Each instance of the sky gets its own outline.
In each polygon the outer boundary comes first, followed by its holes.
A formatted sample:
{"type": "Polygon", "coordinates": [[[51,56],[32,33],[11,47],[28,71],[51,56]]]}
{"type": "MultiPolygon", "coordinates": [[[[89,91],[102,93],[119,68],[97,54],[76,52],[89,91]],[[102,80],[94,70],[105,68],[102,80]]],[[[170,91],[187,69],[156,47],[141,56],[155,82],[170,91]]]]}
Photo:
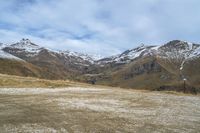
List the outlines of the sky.
{"type": "Polygon", "coordinates": [[[17,42],[23,38],[27,38],[39,45],[57,50],[69,50],[83,53],[96,54],[103,56],[108,56],[118,54],[125,50],[134,48],[138,46],[142,43],[148,45],[159,45],[175,39],[198,43],[200,42],[200,7],[199,9],[200,1],[198,0],[0,0],[0,43],[12,43],[17,42]]]}

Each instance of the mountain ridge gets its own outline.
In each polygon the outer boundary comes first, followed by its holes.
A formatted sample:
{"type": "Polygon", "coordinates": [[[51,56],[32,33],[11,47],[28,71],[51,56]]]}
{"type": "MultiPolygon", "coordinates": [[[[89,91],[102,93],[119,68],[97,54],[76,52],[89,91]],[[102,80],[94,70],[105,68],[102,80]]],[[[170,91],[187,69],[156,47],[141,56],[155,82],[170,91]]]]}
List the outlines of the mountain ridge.
{"type": "MultiPolygon", "coordinates": [[[[6,51],[5,48],[9,47],[19,49],[32,53],[37,53],[44,49],[48,50],[52,52],[59,53],[64,53],[73,56],[78,56],[84,59],[95,61],[95,62],[110,58],[115,58],[118,56],[122,58],[122,57],[128,53],[130,54],[130,55],[126,55],[129,57],[133,59],[139,56],[138,54],[144,53],[142,52],[149,50],[149,53],[147,54],[153,54],[153,50],[154,52],[160,48],[165,47],[165,45],[170,45],[170,43],[176,43],[176,44],[180,43],[184,44],[184,43],[189,45],[193,45],[199,48],[198,49],[198,50],[194,52],[193,56],[198,55],[199,57],[200,53],[200,44],[197,44],[184,41],[178,40],[174,40],[167,43],[163,45],[146,45],[142,43],[140,46],[130,49],[125,51],[120,54],[110,56],[106,57],[101,57],[100,55],[98,59],[91,58],[95,55],[92,55],[86,54],[75,52],[74,52],[67,50],[54,50],[44,47],[42,47],[36,44],[31,42],[31,40],[22,38],[23,39],[16,43],[8,44],[6,44],[0,43],[0,47],[1,51],[3,48],[5,52],[6,51]],[[132,52],[132,56],[131,56],[131,52],[132,52]],[[134,53],[135,51],[136,55],[134,53]],[[142,51],[143,49],[144,51],[142,51]],[[140,51],[141,53],[139,53],[140,51]]],[[[192,47],[194,46],[189,46],[192,47]]],[[[117,60],[116,58],[115,60],[117,60]]]]}
{"type": "MultiPolygon", "coordinates": [[[[27,75],[30,76],[34,75],[39,78],[56,79],[69,79],[84,82],[108,85],[129,88],[129,87],[134,88],[155,89],[166,85],[169,86],[176,86],[182,83],[183,79],[187,79],[187,84],[191,86],[200,86],[200,82],[196,79],[199,77],[200,71],[196,73],[189,69],[189,63],[195,65],[191,67],[200,67],[199,58],[200,60],[200,44],[192,43],[187,42],[178,40],[174,40],[162,45],[154,46],[156,45],[145,45],[143,44],[138,47],[131,49],[125,51],[120,54],[96,60],[91,57],[87,55],[69,51],[57,51],[42,47],[33,43],[28,39],[22,39],[20,42],[8,45],[0,44],[0,55],[5,55],[0,57],[0,58],[7,59],[19,61],[23,61],[28,64],[33,66],[28,68],[34,68],[34,73],[38,73],[27,75]],[[5,58],[6,54],[11,56],[14,58],[5,58]],[[193,72],[193,75],[189,74],[193,72]]],[[[18,70],[23,71],[21,68],[18,70]]]]}

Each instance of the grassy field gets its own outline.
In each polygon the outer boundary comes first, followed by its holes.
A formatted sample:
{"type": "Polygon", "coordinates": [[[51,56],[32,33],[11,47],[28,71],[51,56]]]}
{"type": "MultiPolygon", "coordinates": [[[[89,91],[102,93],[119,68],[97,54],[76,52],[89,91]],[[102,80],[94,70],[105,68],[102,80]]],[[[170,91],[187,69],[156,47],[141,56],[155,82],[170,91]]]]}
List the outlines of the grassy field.
{"type": "Polygon", "coordinates": [[[112,87],[101,86],[84,84],[66,80],[45,80],[34,78],[13,76],[0,74],[0,132],[5,133],[13,133],[17,132],[30,133],[48,133],[57,132],[61,133],[72,132],[99,133],[107,132],[111,133],[130,132],[137,132],[143,133],[150,132],[161,132],[166,133],[176,132],[187,133],[200,132],[200,99],[199,95],[195,95],[172,92],[161,92],[142,90],[123,89],[112,87]]]}
{"type": "Polygon", "coordinates": [[[29,77],[12,76],[10,75],[0,74],[0,88],[5,87],[10,88],[8,87],[21,88],[27,87],[30,88],[36,87],[45,88],[49,87],[47,88],[62,87],[67,87],[72,86],[70,85],[77,86],[85,85],[87,84],[83,84],[75,82],[74,82],[67,80],[48,80],[35,78],[29,77]]]}
{"type": "Polygon", "coordinates": [[[70,87],[66,88],[20,88],[0,88],[0,132],[3,133],[53,133],[105,133],[103,132],[110,133],[150,133],[154,132],[159,133],[195,133],[200,132],[200,97],[192,95],[184,95],[168,94],[164,92],[158,92],[127,90],[116,88],[80,87],[70,87]]]}

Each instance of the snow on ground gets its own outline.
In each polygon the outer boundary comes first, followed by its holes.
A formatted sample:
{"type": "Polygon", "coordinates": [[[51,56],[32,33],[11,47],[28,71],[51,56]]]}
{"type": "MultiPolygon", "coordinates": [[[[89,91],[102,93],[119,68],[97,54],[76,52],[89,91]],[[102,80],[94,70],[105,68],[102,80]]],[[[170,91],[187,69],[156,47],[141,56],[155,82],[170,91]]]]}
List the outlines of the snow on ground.
{"type": "Polygon", "coordinates": [[[128,90],[113,88],[78,87],[70,87],[68,88],[57,88],[53,89],[47,88],[36,88],[38,89],[30,88],[0,88],[0,131],[5,132],[15,132],[40,133],[44,132],[48,133],[57,132],[93,132],[91,133],[100,132],[182,132],[180,133],[196,132],[200,131],[200,96],[170,94],[166,93],[128,90]]]}
{"type": "Polygon", "coordinates": [[[10,45],[10,47],[20,49],[22,49],[27,52],[34,53],[39,53],[42,48],[42,47],[39,46],[34,44],[28,39],[22,39],[21,41],[15,44],[10,45]]]}
{"type": "Polygon", "coordinates": [[[23,61],[23,60],[19,58],[8,53],[3,51],[3,50],[0,49],[0,58],[6,59],[10,59],[15,60],[23,61]]]}

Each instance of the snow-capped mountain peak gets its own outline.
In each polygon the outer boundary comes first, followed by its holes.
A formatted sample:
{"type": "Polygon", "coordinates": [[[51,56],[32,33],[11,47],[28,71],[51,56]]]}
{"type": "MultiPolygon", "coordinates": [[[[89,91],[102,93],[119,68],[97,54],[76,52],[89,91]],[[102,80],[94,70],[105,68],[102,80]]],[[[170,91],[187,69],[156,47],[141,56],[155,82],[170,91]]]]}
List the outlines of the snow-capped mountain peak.
{"type": "Polygon", "coordinates": [[[94,63],[95,60],[89,55],[87,54],[79,53],[66,50],[67,51],[60,51],[60,53],[66,55],[64,56],[74,57],[78,59],[82,59],[83,60],[91,62],[89,63],[94,63]]]}
{"type": "Polygon", "coordinates": [[[26,44],[31,44],[31,41],[28,39],[24,39],[24,37],[21,41],[20,39],[20,43],[23,44],[28,45],[26,44]]]}
{"type": "Polygon", "coordinates": [[[13,52],[17,54],[23,54],[24,56],[31,57],[36,55],[44,48],[42,47],[41,47],[33,43],[28,39],[22,39],[22,40],[16,43],[4,46],[5,47],[1,48],[8,52],[13,52]]]}
{"type": "Polygon", "coordinates": [[[24,39],[24,37],[22,40],[18,42],[13,44],[7,45],[0,44],[0,48],[9,53],[11,53],[15,55],[23,58],[27,58],[32,57],[39,56],[42,51],[43,54],[45,50],[47,52],[51,55],[55,56],[57,55],[61,57],[61,56],[65,56],[65,58],[72,59],[72,58],[80,62],[84,61],[92,63],[93,63],[98,59],[93,58],[93,56],[87,54],[77,53],[79,52],[74,52],[66,50],[66,51],[53,50],[49,48],[42,47],[33,43],[28,39],[24,39]]]}
{"type": "Polygon", "coordinates": [[[153,46],[141,44],[140,46],[126,51],[121,54],[107,58],[99,60],[98,64],[113,63],[118,63],[122,64],[127,63],[140,57],[152,56],[156,56],[162,58],[174,59],[179,60],[187,59],[196,57],[200,56],[200,45],[184,41],[176,40],[174,40],[160,46],[153,46]]]}
{"type": "Polygon", "coordinates": [[[91,62],[96,61],[102,58],[102,56],[95,54],[97,55],[93,54],[87,54],[75,52],[70,51],[66,50],[64,51],[60,51],[60,53],[66,54],[66,55],[79,57],[85,60],[91,61],[93,61],[91,62]]]}
{"type": "Polygon", "coordinates": [[[140,46],[133,49],[130,49],[126,51],[121,54],[115,56],[109,57],[111,58],[106,58],[106,61],[105,62],[103,61],[105,63],[114,62],[120,64],[128,63],[133,60],[137,58],[142,56],[146,56],[154,54],[157,48],[156,46],[150,46],[142,44],[140,46]]]}
{"type": "Polygon", "coordinates": [[[185,41],[175,40],[169,42],[163,45],[159,46],[146,45],[142,44],[135,48],[127,50],[124,52],[120,54],[106,58],[100,59],[100,57],[76,52],[66,51],[62,51],[50,50],[52,49],[42,47],[33,43],[28,39],[22,39],[22,40],[14,44],[9,45],[1,44],[0,45],[0,49],[3,49],[5,52],[10,53],[19,57],[34,57],[38,55],[41,51],[45,50],[51,54],[56,56],[57,55],[65,56],[65,57],[69,59],[70,58],[76,60],[80,62],[84,61],[92,63],[92,64],[96,62],[99,64],[115,63],[119,64],[123,64],[128,63],[136,59],[145,57],[149,56],[153,56],[161,58],[176,59],[177,61],[181,61],[187,59],[198,57],[200,56],[200,45],[198,44],[190,43],[185,41]]]}
{"type": "Polygon", "coordinates": [[[11,47],[20,49],[24,49],[30,52],[32,52],[32,50],[40,49],[43,48],[33,43],[28,39],[22,39],[21,41],[14,44],[10,45],[11,47]]]}
{"type": "Polygon", "coordinates": [[[199,56],[200,54],[199,50],[200,46],[199,44],[196,44],[184,41],[176,40],[172,41],[170,41],[170,42],[162,46],[158,49],[158,52],[160,57],[176,59],[178,60],[181,59],[188,59],[194,57],[199,56]]]}

